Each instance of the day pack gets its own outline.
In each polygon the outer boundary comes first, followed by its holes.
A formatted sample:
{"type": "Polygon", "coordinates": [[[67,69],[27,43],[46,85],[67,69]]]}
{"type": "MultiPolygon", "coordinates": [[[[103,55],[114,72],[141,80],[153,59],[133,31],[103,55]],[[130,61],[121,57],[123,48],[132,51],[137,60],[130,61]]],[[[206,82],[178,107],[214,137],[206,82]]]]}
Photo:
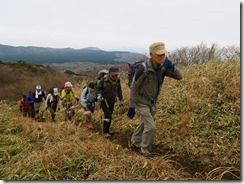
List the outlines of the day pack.
{"type": "Polygon", "coordinates": [[[103,78],[105,78],[108,74],[108,70],[104,69],[102,70],[100,70],[96,79],[96,84],[103,78]]]}
{"type": "Polygon", "coordinates": [[[83,90],[86,88],[85,96],[87,96],[89,92],[89,88],[88,85],[85,85],[83,88],[83,90]]]}
{"type": "MultiPolygon", "coordinates": [[[[146,70],[146,65],[147,57],[145,56],[141,58],[134,62],[133,64],[127,63],[129,67],[128,72],[128,83],[127,83],[130,88],[133,80],[133,78],[135,73],[139,66],[142,65],[144,68],[146,70]]],[[[144,71],[146,72],[148,71],[144,71]]]]}

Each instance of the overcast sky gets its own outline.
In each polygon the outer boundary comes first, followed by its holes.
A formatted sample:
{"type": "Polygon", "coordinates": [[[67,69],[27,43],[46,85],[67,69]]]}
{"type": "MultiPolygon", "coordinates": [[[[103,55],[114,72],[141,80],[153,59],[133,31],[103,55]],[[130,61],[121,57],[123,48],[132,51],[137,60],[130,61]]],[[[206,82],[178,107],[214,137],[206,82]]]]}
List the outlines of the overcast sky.
{"type": "Polygon", "coordinates": [[[147,52],[150,44],[157,41],[161,41],[165,42],[167,50],[172,50],[185,46],[192,46],[197,45],[203,42],[209,45],[216,43],[221,46],[240,45],[240,1],[236,0],[0,0],[0,44],[16,46],[35,46],[61,48],[71,47],[77,49],[88,47],[97,47],[101,49],[109,51],[114,50],[122,50],[143,52],[147,52]]]}

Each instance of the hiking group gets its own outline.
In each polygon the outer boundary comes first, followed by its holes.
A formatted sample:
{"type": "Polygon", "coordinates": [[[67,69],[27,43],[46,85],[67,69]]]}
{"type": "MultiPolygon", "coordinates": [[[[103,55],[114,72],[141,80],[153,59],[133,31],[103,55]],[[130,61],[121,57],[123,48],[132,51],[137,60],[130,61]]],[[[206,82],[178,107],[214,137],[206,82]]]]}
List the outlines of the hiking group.
{"type": "MultiPolygon", "coordinates": [[[[129,105],[127,115],[130,119],[134,118],[136,111],[140,114],[140,122],[129,141],[129,147],[139,149],[144,156],[150,155],[155,135],[156,128],[154,116],[157,111],[157,103],[161,90],[163,82],[165,77],[169,77],[180,81],[183,78],[181,73],[177,67],[166,57],[167,51],[163,42],[156,42],[149,46],[150,59],[143,59],[138,65],[129,64],[128,80],[128,84],[130,88],[129,105]]],[[[42,115],[40,112],[40,105],[43,100],[45,100],[45,108],[50,111],[52,121],[56,122],[55,117],[57,108],[63,106],[65,109],[65,120],[70,122],[75,114],[73,100],[80,102],[84,110],[85,120],[83,125],[89,128],[93,128],[92,115],[95,110],[95,103],[98,101],[103,112],[102,129],[104,135],[107,139],[111,136],[110,132],[110,128],[112,121],[112,116],[114,109],[115,102],[119,99],[119,105],[123,106],[124,103],[121,84],[119,76],[119,68],[116,66],[111,66],[108,70],[104,70],[98,77],[96,82],[92,82],[85,86],[82,91],[80,97],[77,96],[74,91],[71,82],[65,82],[64,86],[59,95],[58,88],[51,88],[47,97],[41,89],[41,85],[37,85],[34,93],[29,93],[28,98],[24,95],[20,105],[20,109],[24,116],[37,117],[42,115]]]]}

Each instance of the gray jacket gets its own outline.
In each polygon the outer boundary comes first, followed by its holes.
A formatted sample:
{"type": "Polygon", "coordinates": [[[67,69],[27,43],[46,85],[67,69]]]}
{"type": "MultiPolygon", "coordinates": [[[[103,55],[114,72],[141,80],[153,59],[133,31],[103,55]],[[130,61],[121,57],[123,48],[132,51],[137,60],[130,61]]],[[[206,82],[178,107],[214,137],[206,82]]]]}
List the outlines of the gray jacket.
{"type": "Polygon", "coordinates": [[[147,61],[146,66],[147,69],[141,65],[136,72],[133,81],[130,92],[130,107],[134,108],[136,103],[140,103],[144,104],[149,105],[150,108],[156,104],[157,102],[158,97],[160,93],[164,79],[165,76],[173,78],[177,80],[181,80],[183,77],[180,71],[179,71],[175,66],[174,71],[172,71],[161,66],[157,67],[159,68],[154,68],[152,61],[151,60],[151,59],[147,61]]]}

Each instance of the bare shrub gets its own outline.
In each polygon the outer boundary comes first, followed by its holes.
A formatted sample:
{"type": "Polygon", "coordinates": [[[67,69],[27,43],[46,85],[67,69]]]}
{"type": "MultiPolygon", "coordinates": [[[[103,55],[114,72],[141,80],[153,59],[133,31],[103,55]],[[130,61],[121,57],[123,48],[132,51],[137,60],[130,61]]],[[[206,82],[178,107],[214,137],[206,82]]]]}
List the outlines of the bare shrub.
{"type": "Polygon", "coordinates": [[[219,61],[228,60],[240,60],[240,48],[236,46],[220,47],[215,43],[214,43],[209,47],[204,43],[202,41],[202,43],[196,46],[190,47],[185,47],[179,48],[174,51],[170,53],[170,57],[175,63],[179,65],[188,66],[194,64],[202,64],[208,61],[215,60],[221,60],[219,61]]]}

